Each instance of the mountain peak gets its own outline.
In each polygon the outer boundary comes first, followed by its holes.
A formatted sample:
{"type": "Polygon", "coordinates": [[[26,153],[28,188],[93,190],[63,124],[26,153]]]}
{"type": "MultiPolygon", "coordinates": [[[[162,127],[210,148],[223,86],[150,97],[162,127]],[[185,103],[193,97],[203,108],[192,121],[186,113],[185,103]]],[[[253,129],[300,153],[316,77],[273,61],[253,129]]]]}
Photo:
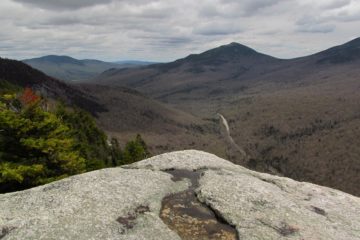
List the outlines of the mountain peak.
{"type": "Polygon", "coordinates": [[[231,43],[224,45],[221,46],[225,47],[246,47],[246,46],[236,42],[232,42],[231,43]]]}
{"type": "Polygon", "coordinates": [[[235,42],[231,42],[230,44],[220,46],[220,47],[210,50],[208,51],[217,51],[221,52],[221,50],[224,54],[228,54],[245,55],[254,54],[258,54],[258,52],[251,48],[239,43],[235,42]]]}
{"type": "Polygon", "coordinates": [[[251,48],[236,42],[231,42],[231,43],[217,47],[201,53],[197,54],[192,54],[184,58],[175,61],[170,63],[156,65],[155,67],[164,71],[168,71],[172,69],[176,68],[184,64],[188,64],[192,66],[190,71],[197,72],[203,71],[198,66],[218,66],[229,63],[234,63],[239,64],[242,66],[246,66],[257,63],[270,62],[277,59],[276,58],[260,53],[251,48]]]}
{"type": "Polygon", "coordinates": [[[226,45],[224,45],[222,46],[229,47],[235,47],[240,48],[238,47],[243,48],[250,48],[245,45],[241,44],[237,42],[232,42],[226,45]]]}
{"type": "Polygon", "coordinates": [[[258,52],[251,48],[236,42],[232,42],[232,43],[225,45],[220,46],[216,48],[209,50],[199,54],[193,54],[182,60],[187,60],[192,62],[203,63],[208,63],[209,61],[218,64],[221,62],[235,61],[246,58],[251,57],[263,57],[265,56],[270,58],[270,56],[265,55],[258,52]]]}

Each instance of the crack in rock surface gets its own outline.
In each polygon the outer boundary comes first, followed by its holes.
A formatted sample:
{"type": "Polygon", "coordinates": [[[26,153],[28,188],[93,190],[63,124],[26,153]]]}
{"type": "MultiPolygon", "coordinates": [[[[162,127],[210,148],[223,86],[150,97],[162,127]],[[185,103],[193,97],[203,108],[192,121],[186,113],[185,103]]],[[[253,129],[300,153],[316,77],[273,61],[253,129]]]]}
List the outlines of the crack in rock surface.
{"type": "Polygon", "coordinates": [[[14,227],[0,227],[0,239],[2,239],[13,230],[16,228],[14,227]]]}
{"type": "Polygon", "coordinates": [[[191,184],[187,190],[168,195],[163,199],[160,217],[169,228],[174,231],[184,240],[203,240],[210,239],[233,240],[238,239],[236,229],[228,224],[210,208],[206,205],[200,202],[196,196],[195,190],[199,187],[199,179],[202,172],[200,171],[181,170],[180,169],[165,171],[173,176],[172,181],[180,181],[184,179],[190,180],[191,184]]]}

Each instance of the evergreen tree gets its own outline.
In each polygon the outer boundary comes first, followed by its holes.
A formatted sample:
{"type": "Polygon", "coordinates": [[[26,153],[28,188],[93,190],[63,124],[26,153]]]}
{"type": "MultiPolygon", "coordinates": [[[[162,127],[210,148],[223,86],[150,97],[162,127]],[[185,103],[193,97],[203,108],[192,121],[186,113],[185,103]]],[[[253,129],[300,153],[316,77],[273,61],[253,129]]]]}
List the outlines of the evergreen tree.
{"type": "Polygon", "coordinates": [[[123,155],[122,163],[124,164],[128,164],[142,160],[150,156],[150,154],[145,143],[140,134],[138,134],[134,140],[127,143],[124,150],[123,155]]]}
{"type": "Polygon", "coordinates": [[[107,138],[104,132],[99,129],[91,115],[84,111],[79,109],[68,109],[62,104],[58,104],[56,111],[56,115],[68,126],[70,130],[70,134],[76,139],[76,148],[80,153],[82,157],[86,158],[86,167],[87,171],[99,169],[106,167],[112,166],[110,154],[111,154],[111,150],[107,143],[107,138]]]}
{"type": "Polygon", "coordinates": [[[75,149],[75,140],[68,134],[69,128],[54,114],[43,110],[40,106],[40,98],[34,94],[31,90],[27,89],[18,99],[13,96],[6,95],[1,98],[0,109],[0,192],[23,189],[66,177],[67,176],[79,173],[84,172],[85,168],[85,161],[75,149]],[[18,101],[22,102],[20,108],[16,107],[18,101]]]}
{"type": "Polygon", "coordinates": [[[121,165],[121,161],[123,157],[122,153],[118,140],[116,138],[112,138],[111,141],[111,152],[112,166],[117,166],[121,165]]]}
{"type": "Polygon", "coordinates": [[[150,157],[150,153],[147,146],[145,142],[142,138],[140,134],[137,134],[136,138],[136,142],[140,144],[144,150],[145,156],[144,154],[144,158],[146,158],[150,157]]]}
{"type": "Polygon", "coordinates": [[[16,93],[16,88],[7,84],[7,91],[0,92],[0,193],[25,189],[60,179],[72,175],[101,168],[118,166],[135,162],[151,156],[142,137],[138,134],[135,139],[127,143],[122,152],[118,140],[114,138],[108,143],[106,134],[98,128],[92,116],[83,110],[67,107],[63,104],[58,104],[55,109],[45,100],[35,94],[31,89],[27,88],[20,95],[16,93]]]}

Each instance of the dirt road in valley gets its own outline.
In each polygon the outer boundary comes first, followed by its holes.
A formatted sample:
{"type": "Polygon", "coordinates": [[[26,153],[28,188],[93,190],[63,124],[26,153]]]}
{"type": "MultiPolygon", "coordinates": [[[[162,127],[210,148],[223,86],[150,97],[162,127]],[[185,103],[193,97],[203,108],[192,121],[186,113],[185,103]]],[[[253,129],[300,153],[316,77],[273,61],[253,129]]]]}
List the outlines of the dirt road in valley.
{"type": "Polygon", "coordinates": [[[245,159],[247,155],[245,151],[237,144],[236,143],[232,137],[230,133],[230,128],[228,122],[224,116],[222,114],[218,113],[217,113],[225,130],[225,135],[231,146],[235,151],[239,153],[241,158],[244,159],[245,159]]]}

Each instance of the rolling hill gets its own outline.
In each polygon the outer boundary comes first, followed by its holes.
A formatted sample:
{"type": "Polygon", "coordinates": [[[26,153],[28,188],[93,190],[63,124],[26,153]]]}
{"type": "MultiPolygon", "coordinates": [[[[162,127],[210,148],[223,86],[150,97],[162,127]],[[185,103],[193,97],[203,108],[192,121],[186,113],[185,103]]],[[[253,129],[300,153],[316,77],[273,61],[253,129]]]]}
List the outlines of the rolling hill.
{"type": "Polygon", "coordinates": [[[124,66],[125,69],[125,66],[131,67],[140,66],[144,66],[158,63],[156,62],[145,61],[129,60],[121,60],[123,61],[118,61],[114,62],[114,63],[124,66]]]}
{"type": "Polygon", "coordinates": [[[90,59],[80,60],[67,56],[48,55],[43,57],[23,60],[23,62],[47,74],[48,75],[61,80],[68,81],[84,81],[88,80],[109,69],[113,69],[130,68],[140,66],[144,66],[150,64],[150,62],[133,61],[107,62],[96,60],[90,59]]]}
{"type": "Polygon", "coordinates": [[[89,95],[75,87],[69,85],[56,79],[52,78],[20,61],[5,59],[0,58],[0,85],[5,87],[8,83],[22,88],[26,87],[30,87],[38,92],[42,95],[48,98],[58,99],[69,104],[75,105],[88,111],[95,115],[104,111],[106,111],[106,108],[92,99],[89,95]]]}
{"type": "Polygon", "coordinates": [[[246,150],[248,157],[245,161],[239,160],[236,154],[228,152],[232,161],[245,165],[257,170],[275,173],[303,181],[308,181],[340,189],[360,196],[360,190],[357,185],[360,180],[360,152],[358,148],[360,144],[360,94],[360,38],[309,56],[293,59],[278,59],[258,52],[240,44],[234,43],[216,48],[200,54],[189,56],[171,63],[152,65],[136,69],[109,70],[97,77],[96,83],[110,86],[123,86],[132,87],[157,99],[170,104],[175,107],[202,117],[209,117],[218,112],[224,115],[229,123],[232,136],[236,142],[246,150]]]}
{"type": "Polygon", "coordinates": [[[150,151],[155,154],[173,150],[194,148],[206,150],[212,150],[222,156],[225,156],[225,145],[222,139],[219,137],[217,124],[209,120],[203,120],[200,118],[168,106],[150,98],[136,91],[121,87],[108,87],[104,86],[80,84],[76,85],[71,85],[50,77],[39,71],[19,61],[4,59],[0,59],[0,89],[9,83],[19,87],[31,87],[42,95],[49,98],[61,100],[71,105],[79,107],[93,114],[96,118],[98,125],[107,132],[109,136],[117,138],[121,144],[125,144],[129,139],[133,139],[136,134],[140,133],[146,141],[149,146],[150,151]]]}

